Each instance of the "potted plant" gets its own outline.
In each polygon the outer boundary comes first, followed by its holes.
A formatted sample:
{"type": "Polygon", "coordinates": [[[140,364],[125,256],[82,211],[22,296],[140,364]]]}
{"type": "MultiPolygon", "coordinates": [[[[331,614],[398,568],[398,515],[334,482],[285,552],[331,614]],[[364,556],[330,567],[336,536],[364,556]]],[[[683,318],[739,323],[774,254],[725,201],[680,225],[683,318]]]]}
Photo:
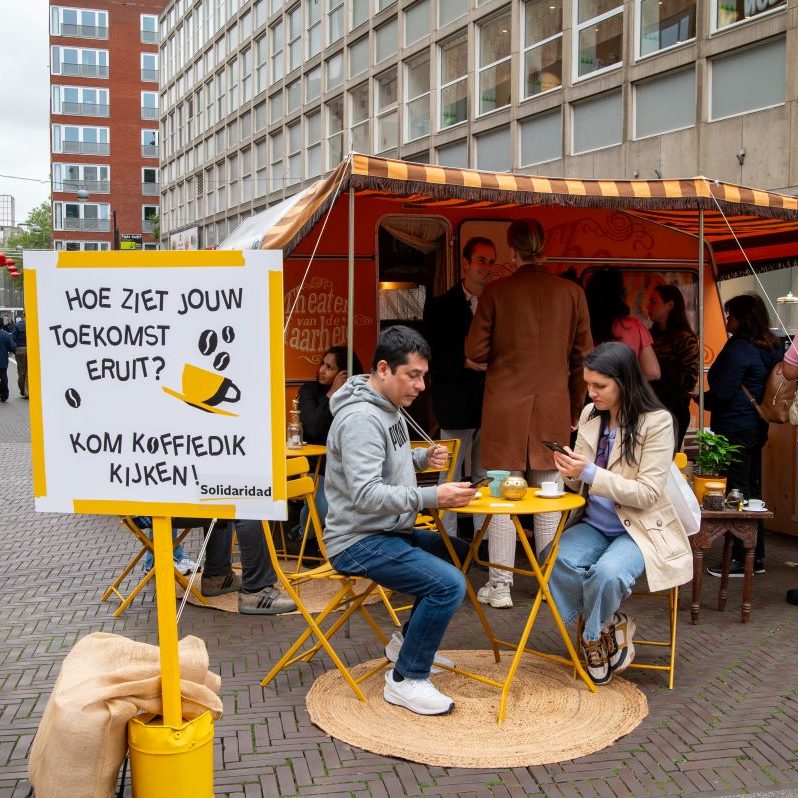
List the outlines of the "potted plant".
{"type": "Polygon", "coordinates": [[[698,448],[695,463],[698,472],[694,474],[694,492],[699,502],[702,503],[706,482],[724,482],[724,494],[725,492],[726,478],[725,473],[731,463],[737,460],[736,454],[741,450],[741,446],[730,442],[724,435],[715,433],[707,429],[702,431],[697,431],[695,436],[698,448]]]}

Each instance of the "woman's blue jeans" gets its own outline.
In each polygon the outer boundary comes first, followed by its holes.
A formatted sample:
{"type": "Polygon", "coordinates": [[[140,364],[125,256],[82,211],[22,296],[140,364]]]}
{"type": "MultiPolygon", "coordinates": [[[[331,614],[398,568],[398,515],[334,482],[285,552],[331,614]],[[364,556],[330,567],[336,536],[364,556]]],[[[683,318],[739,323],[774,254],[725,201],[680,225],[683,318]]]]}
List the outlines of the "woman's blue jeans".
{"type": "MultiPolygon", "coordinates": [[[[354,543],[342,552],[331,558],[332,565],[341,573],[366,577],[391,590],[411,595],[416,599],[409,619],[403,628],[404,640],[395,668],[402,676],[413,679],[427,679],[435,656],[451,619],[463,600],[466,591],[465,578],[462,572],[451,563],[439,533],[413,529],[408,534],[394,533],[375,533],[354,543]]],[[[468,551],[468,544],[463,541],[449,538],[459,558],[464,559],[468,551]]]]}
{"type": "Polygon", "coordinates": [[[609,623],[623,601],[631,592],[635,583],[645,568],[642,552],[627,532],[610,538],[586,522],[579,522],[563,532],[556,561],[550,576],[549,587],[564,624],[572,623],[581,612],[585,618],[584,638],[593,642],[599,639],[602,628],[609,623]]]}

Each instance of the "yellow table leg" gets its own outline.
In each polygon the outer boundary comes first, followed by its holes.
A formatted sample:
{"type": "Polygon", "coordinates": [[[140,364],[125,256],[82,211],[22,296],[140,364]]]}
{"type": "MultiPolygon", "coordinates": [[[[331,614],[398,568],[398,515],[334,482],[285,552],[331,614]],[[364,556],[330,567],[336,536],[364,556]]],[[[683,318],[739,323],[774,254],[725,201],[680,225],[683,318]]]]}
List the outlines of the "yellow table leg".
{"type": "Polygon", "coordinates": [[[161,683],[164,725],[175,728],[181,727],[183,721],[182,717],[178,649],[178,638],[175,605],[175,595],[171,519],[166,517],[153,517],[153,542],[155,566],[157,611],[159,638],[161,673],[161,683]]]}

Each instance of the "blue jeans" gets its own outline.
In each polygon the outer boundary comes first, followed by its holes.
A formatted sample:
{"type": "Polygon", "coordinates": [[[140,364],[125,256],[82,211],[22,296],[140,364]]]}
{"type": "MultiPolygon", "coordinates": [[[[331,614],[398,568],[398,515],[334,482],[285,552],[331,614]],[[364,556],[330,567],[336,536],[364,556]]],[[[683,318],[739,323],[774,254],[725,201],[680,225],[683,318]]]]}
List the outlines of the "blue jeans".
{"type": "MultiPolygon", "coordinates": [[[[176,564],[186,556],[182,542],[174,550],[173,557],[176,564]]],[[[151,551],[147,551],[144,562],[144,569],[149,570],[153,567],[154,561],[153,555],[151,551]]],[[[148,527],[147,532],[148,537],[152,540],[152,529],[148,527]]],[[[173,529],[172,535],[174,540],[177,535],[177,530],[173,529]]]]}
{"type": "Polygon", "coordinates": [[[564,623],[571,623],[582,613],[585,619],[584,638],[593,641],[600,639],[601,629],[609,623],[623,601],[631,592],[636,581],[646,568],[642,553],[628,533],[609,538],[587,522],[579,522],[563,531],[557,559],[551,573],[549,587],[564,623]]]}
{"type": "MultiPolygon", "coordinates": [[[[427,679],[437,651],[451,619],[463,600],[466,590],[464,574],[449,561],[447,550],[439,534],[422,530],[412,530],[409,534],[391,533],[375,533],[364,539],[356,542],[331,559],[333,566],[341,573],[366,577],[391,590],[415,596],[415,601],[411,615],[404,627],[404,641],[395,668],[402,676],[413,679],[427,679]]],[[[468,545],[460,539],[450,540],[461,561],[467,555],[468,545]]]]}

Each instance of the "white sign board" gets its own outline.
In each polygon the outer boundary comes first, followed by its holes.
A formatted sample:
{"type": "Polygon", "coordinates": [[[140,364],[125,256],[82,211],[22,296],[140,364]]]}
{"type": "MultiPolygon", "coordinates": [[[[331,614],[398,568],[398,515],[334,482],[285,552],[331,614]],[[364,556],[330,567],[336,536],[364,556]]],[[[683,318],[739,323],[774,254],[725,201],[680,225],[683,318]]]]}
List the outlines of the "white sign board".
{"type": "Polygon", "coordinates": [[[284,359],[282,337],[282,253],[261,251],[169,252],[26,252],[25,277],[35,503],[39,511],[261,519],[286,519],[284,433],[284,359]]]}

